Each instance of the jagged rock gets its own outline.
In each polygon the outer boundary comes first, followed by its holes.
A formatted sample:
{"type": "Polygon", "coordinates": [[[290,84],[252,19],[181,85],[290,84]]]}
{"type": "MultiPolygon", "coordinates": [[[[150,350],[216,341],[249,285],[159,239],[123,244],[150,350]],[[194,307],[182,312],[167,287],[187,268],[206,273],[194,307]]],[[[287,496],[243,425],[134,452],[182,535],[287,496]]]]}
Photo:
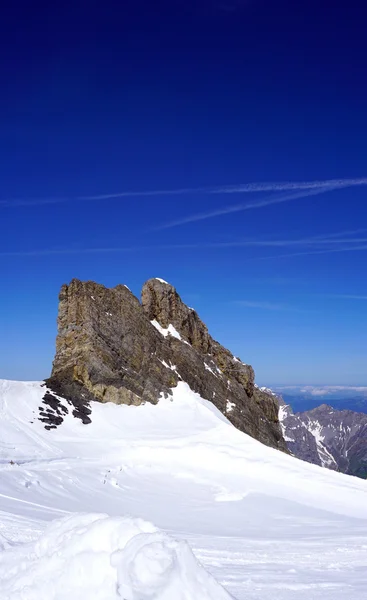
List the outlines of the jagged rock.
{"type": "Polygon", "coordinates": [[[281,397],[278,397],[280,407],[280,411],[279,415],[284,438],[287,444],[289,451],[295,456],[313,464],[320,466],[324,466],[319,451],[315,436],[308,430],[293,411],[290,405],[287,405],[281,397]]]}
{"type": "Polygon", "coordinates": [[[339,411],[325,403],[308,411],[293,413],[291,407],[280,401],[280,418],[285,439],[289,450],[297,457],[307,461],[327,468],[363,478],[367,478],[367,414],[346,410],[339,411]]]}
{"type": "Polygon", "coordinates": [[[207,327],[201,320],[195,310],[185,305],[176,291],[174,287],[159,279],[151,279],[144,284],[142,291],[142,305],[150,320],[155,320],[165,329],[171,324],[179,333],[181,337],[202,354],[210,355],[219,367],[222,373],[227,377],[238,381],[245,389],[249,397],[253,396],[254,386],[254,370],[250,365],[244,364],[233,356],[231,352],[222,346],[209,335],[207,327]]]}
{"type": "Polygon", "coordinates": [[[173,287],[157,279],[150,280],[143,286],[142,303],[123,284],[110,289],[91,281],[84,282],[74,279],[70,284],[62,286],[59,298],[58,331],[55,357],[51,376],[47,381],[48,388],[68,400],[82,412],[89,410],[90,401],[110,402],[138,405],[146,401],[156,404],[162,394],[169,396],[180,379],[186,382],[205,399],[212,401],[235,426],[267,445],[286,450],[278,419],[278,405],[276,397],[254,388],[254,372],[251,366],[244,364],[210,336],[206,327],[195,311],[185,305],[173,287]]]}

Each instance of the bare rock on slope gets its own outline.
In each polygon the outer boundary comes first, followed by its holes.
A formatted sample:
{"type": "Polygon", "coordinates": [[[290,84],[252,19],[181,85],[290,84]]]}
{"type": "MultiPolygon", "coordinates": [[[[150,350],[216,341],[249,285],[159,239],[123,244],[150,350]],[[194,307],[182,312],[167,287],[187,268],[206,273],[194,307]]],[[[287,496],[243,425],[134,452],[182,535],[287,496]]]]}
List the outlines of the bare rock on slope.
{"type": "Polygon", "coordinates": [[[195,312],[184,304],[173,287],[157,279],[150,280],[143,286],[142,303],[122,284],[110,289],[91,281],[83,282],[75,279],[68,285],[62,286],[59,299],[58,329],[56,352],[51,376],[47,381],[48,387],[80,408],[93,401],[140,405],[146,401],[156,404],[163,393],[167,397],[180,380],[187,382],[193,390],[216,405],[236,427],[267,445],[286,450],[278,419],[278,400],[270,394],[262,394],[254,385],[254,372],[251,366],[244,364],[210,336],[206,327],[195,312]]]}
{"type": "Polygon", "coordinates": [[[283,432],[289,451],[297,457],[312,463],[334,470],[366,479],[367,475],[367,414],[346,410],[336,410],[326,403],[307,411],[293,413],[292,409],[280,399],[280,419],[283,432]]]}
{"type": "Polygon", "coordinates": [[[163,328],[167,328],[170,324],[178,331],[182,338],[200,353],[211,356],[215,361],[223,375],[233,379],[242,385],[250,398],[253,394],[254,388],[254,370],[250,365],[244,364],[233,356],[231,352],[222,346],[211,337],[206,326],[195,311],[184,304],[174,287],[158,279],[151,279],[144,284],[142,291],[142,305],[150,320],[156,320],[163,328]]]}

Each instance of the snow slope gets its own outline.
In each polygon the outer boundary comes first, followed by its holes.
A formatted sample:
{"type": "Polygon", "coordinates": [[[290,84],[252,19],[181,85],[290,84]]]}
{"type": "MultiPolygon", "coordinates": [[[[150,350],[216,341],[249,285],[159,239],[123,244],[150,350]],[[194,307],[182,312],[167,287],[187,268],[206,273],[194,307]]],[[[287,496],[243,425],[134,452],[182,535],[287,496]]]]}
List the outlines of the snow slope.
{"type": "Polygon", "coordinates": [[[0,549],[0,598],[5,600],[62,600],[69,597],[108,600],[121,597],[127,600],[221,600],[229,597],[196,561],[201,563],[231,595],[239,600],[344,599],[348,593],[356,600],[364,599],[367,586],[367,482],[331,471],[301,461],[265,446],[235,429],[215,407],[192,392],[184,382],[173,390],[173,400],[161,399],[158,405],[126,406],[92,403],[92,423],[88,426],[68,413],[61,427],[47,432],[36,416],[46,388],[39,383],[0,381],[0,549]],[[87,593],[75,588],[83,579],[83,573],[93,573],[87,593]],[[71,574],[56,586],[60,572],[71,574]],[[104,562],[107,568],[101,573],[97,567],[104,562]],[[61,568],[58,562],[60,555],[66,557],[61,568]],[[187,540],[197,560],[192,555],[189,548],[182,540],[187,540]],[[35,584],[41,577],[43,589],[35,584]]]}

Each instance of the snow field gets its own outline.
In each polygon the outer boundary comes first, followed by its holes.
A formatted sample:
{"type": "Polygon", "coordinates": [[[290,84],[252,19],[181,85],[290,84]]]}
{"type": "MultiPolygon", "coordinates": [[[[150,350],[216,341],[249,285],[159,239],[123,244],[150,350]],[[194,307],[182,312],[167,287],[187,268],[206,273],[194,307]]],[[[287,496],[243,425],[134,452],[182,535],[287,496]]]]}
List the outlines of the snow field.
{"type": "Polygon", "coordinates": [[[172,399],[163,399],[155,406],[148,404],[139,407],[92,403],[92,424],[84,425],[70,413],[56,430],[46,431],[37,417],[46,388],[38,382],[0,382],[0,600],[198,600],[296,600],[343,600],[350,596],[355,600],[365,600],[367,585],[367,486],[365,481],[326,470],[298,460],[263,445],[235,429],[215,407],[195,394],[182,381],[173,391],[172,399]]]}
{"type": "Polygon", "coordinates": [[[115,598],[127,600],[230,600],[230,596],[198,562],[186,542],[178,541],[159,531],[150,523],[139,519],[125,518],[94,514],[81,514],[53,521],[35,542],[27,545],[11,547],[0,555],[0,588],[2,600],[86,600],[111,600],[115,598]]]}

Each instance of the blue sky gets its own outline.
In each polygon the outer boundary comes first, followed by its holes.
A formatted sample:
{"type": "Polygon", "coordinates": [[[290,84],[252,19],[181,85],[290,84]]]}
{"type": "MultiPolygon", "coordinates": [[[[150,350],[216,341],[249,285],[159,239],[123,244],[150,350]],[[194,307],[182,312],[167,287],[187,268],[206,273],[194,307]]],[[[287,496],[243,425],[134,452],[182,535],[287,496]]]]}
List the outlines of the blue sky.
{"type": "Polygon", "coordinates": [[[95,280],[109,286],[124,282],[138,295],[144,280],[158,275],[173,284],[187,303],[197,309],[213,336],[255,367],[258,383],[366,384],[367,294],[366,272],[367,226],[366,104],[367,98],[365,8],[352,1],[342,6],[311,0],[302,6],[290,1],[234,0],[87,2],[76,0],[71,4],[21,2],[5,7],[0,24],[2,90],[0,98],[0,275],[0,378],[37,379],[49,376],[54,350],[59,286],[75,277],[95,280]]]}

